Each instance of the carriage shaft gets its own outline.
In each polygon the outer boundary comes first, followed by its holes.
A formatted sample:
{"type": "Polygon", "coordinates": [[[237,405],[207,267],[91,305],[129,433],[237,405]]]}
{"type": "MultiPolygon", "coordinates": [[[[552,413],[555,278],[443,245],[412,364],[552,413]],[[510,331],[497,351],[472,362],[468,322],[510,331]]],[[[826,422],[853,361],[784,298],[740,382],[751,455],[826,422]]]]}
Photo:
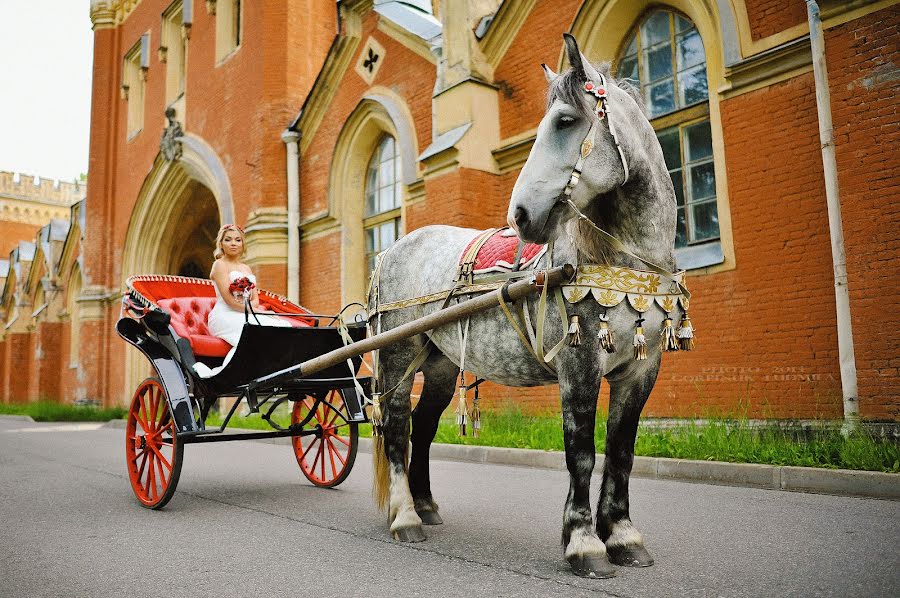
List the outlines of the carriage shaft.
{"type": "Polygon", "coordinates": [[[545,271],[539,272],[535,276],[509,284],[502,288],[443,309],[387,331],[348,345],[297,365],[272,374],[256,382],[262,384],[281,377],[292,375],[306,377],[373,350],[377,350],[428,331],[460,320],[488,309],[498,307],[501,300],[512,302],[540,291],[545,284],[549,288],[559,287],[572,279],[575,272],[573,266],[568,264],[545,271]],[[543,284],[539,284],[539,279],[543,276],[543,284]]]}

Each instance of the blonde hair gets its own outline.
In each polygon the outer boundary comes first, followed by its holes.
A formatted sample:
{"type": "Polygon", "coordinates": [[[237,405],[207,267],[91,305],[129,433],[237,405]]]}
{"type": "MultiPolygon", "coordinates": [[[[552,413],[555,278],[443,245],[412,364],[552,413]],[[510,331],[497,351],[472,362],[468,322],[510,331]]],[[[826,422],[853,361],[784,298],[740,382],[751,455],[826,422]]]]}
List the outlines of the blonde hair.
{"type": "Polygon", "coordinates": [[[243,229],[239,226],[235,224],[224,224],[219,230],[217,235],[214,253],[214,258],[217,259],[224,257],[224,251],[222,245],[225,234],[230,231],[235,231],[240,234],[242,242],[242,249],[241,258],[246,252],[245,235],[243,229]]]}

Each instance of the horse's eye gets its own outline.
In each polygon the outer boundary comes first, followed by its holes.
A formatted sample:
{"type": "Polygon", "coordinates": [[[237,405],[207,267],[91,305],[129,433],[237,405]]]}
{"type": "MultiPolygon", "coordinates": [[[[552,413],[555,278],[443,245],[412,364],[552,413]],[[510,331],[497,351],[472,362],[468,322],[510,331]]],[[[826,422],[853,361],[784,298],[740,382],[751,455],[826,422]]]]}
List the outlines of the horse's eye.
{"type": "Polygon", "coordinates": [[[573,125],[576,121],[576,119],[570,116],[561,116],[557,121],[557,128],[562,129],[567,128],[573,125]]]}

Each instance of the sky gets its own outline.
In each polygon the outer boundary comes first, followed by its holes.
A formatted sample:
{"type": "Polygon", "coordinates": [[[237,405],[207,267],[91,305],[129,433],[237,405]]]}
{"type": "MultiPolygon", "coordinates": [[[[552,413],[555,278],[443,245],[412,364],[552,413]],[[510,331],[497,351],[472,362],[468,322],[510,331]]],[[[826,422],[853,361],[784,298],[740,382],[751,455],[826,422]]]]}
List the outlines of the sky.
{"type": "Polygon", "coordinates": [[[87,171],[88,165],[93,39],[89,14],[90,0],[0,0],[0,128],[0,171],[10,171],[66,181],[74,180],[87,171]]]}

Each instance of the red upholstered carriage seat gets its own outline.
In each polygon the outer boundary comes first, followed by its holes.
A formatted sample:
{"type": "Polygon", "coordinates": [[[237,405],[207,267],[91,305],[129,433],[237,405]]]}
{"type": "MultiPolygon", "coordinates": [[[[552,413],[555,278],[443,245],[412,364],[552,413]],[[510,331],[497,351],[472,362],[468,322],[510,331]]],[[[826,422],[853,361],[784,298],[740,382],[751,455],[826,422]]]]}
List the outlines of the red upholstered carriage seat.
{"type": "MultiPolygon", "coordinates": [[[[210,335],[207,325],[208,316],[216,302],[215,291],[211,280],[173,276],[147,275],[131,277],[127,285],[146,300],[154,304],[171,315],[170,323],[176,334],[189,340],[192,350],[197,357],[225,357],[231,348],[227,342],[220,338],[210,335]]],[[[290,314],[308,314],[303,308],[290,302],[284,298],[260,289],[259,295],[260,311],[290,314]]],[[[284,318],[294,327],[307,327],[315,324],[314,318],[288,317],[284,318]]]]}
{"type": "Polygon", "coordinates": [[[225,357],[232,346],[220,338],[210,335],[207,326],[208,316],[216,301],[216,297],[177,297],[169,299],[163,299],[158,302],[159,307],[169,313],[171,317],[171,326],[179,336],[188,339],[195,356],[220,357],[225,357]]]}

